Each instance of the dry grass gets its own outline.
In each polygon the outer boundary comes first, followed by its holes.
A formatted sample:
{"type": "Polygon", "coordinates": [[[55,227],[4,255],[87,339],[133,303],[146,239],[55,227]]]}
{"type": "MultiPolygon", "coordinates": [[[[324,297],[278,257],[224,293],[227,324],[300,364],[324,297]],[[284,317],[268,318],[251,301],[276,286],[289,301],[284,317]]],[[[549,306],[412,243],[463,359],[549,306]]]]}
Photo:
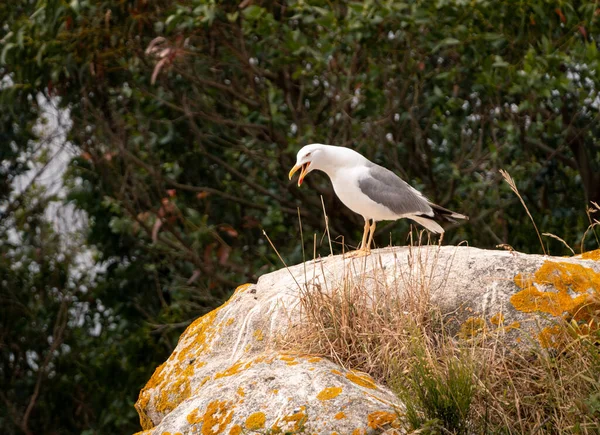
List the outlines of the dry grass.
{"type": "Polygon", "coordinates": [[[599,335],[585,335],[575,324],[559,324],[569,338],[560,351],[534,350],[521,353],[504,347],[501,335],[491,332],[475,341],[460,340],[447,334],[441,314],[430,302],[432,278],[435,268],[439,268],[435,246],[423,247],[417,245],[410,248],[411,268],[405,270],[385,271],[380,267],[367,274],[349,268],[341,281],[315,283],[303,290],[300,301],[304,321],[282,345],[293,350],[327,357],[345,367],[364,371],[390,387],[408,407],[401,417],[415,433],[504,433],[508,434],[553,433],[593,434],[600,433],[600,367],[599,335]],[[398,288],[407,289],[399,294],[398,288]]]}
{"type": "Polygon", "coordinates": [[[303,352],[327,357],[347,368],[351,368],[367,372],[377,379],[383,380],[389,377],[396,361],[409,357],[411,340],[418,330],[433,335],[436,329],[441,330],[441,320],[429,300],[431,275],[437,266],[437,247],[433,246],[428,249],[413,248],[409,255],[416,266],[407,271],[384,271],[382,267],[375,267],[371,274],[359,269],[366,264],[361,261],[348,262],[344,277],[338,282],[313,282],[302,289],[300,297],[301,317],[306,321],[294,329],[293,333],[282,346],[303,352]],[[398,287],[406,289],[401,296],[397,293],[398,287]],[[396,277],[395,281],[389,282],[390,277],[396,277]]]}

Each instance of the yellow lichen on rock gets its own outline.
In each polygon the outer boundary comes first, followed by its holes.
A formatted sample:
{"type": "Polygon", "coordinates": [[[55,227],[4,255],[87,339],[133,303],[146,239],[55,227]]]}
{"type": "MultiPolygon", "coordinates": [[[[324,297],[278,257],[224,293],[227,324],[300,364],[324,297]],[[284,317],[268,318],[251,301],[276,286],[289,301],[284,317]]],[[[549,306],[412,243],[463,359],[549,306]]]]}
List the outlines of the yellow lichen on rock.
{"type": "Polygon", "coordinates": [[[202,418],[202,428],[201,435],[214,435],[221,434],[229,424],[231,422],[233,415],[233,410],[229,408],[228,402],[224,401],[215,400],[210,402],[202,418]]]}
{"type": "Polygon", "coordinates": [[[346,378],[352,382],[363,387],[371,389],[377,389],[375,382],[368,374],[355,371],[351,371],[346,374],[346,378]]]}
{"type": "Polygon", "coordinates": [[[589,251],[582,254],[581,253],[581,258],[583,259],[587,259],[591,260],[600,261],[600,249],[596,249],[598,250],[589,251]]]}
{"type": "MultiPolygon", "coordinates": [[[[214,435],[222,433],[223,431],[231,421],[233,414],[233,410],[229,408],[228,402],[216,400],[209,403],[203,415],[199,410],[195,409],[187,415],[186,420],[191,425],[197,425],[202,424],[202,428],[201,431],[202,435],[214,435]]],[[[197,432],[195,428],[193,432],[197,432]]]]}
{"type": "Polygon", "coordinates": [[[155,405],[156,410],[162,413],[167,413],[176,408],[181,402],[189,397],[191,393],[189,378],[194,374],[194,368],[192,365],[188,365],[183,371],[177,367],[174,371],[174,379],[170,382],[164,382],[163,386],[159,387],[159,393],[155,405]]]}
{"type": "Polygon", "coordinates": [[[244,362],[240,360],[235,363],[227,369],[222,372],[216,373],[215,378],[216,379],[232,376],[238,373],[244,369],[245,367],[244,368],[245,363],[244,362]]]}
{"type": "Polygon", "coordinates": [[[558,325],[553,325],[542,329],[538,336],[538,340],[542,346],[548,348],[555,347],[559,347],[563,341],[565,337],[564,330],[565,329],[558,325]]]}
{"type": "Polygon", "coordinates": [[[263,331],[260,329],[258,329],[254,331],[254,336],[257,341],[263,341],[264,337],[263,335],[263,331]]]}
{"type": "Polygon", "coordinates": [[[335,414],[334,418],[337,420],[340,420],[346,418],[346,414],[342,411],[341,411],[336,414],[335,414]]]}
{"type": "Polygon", "coordinates": [[[203,417],[200,415],[198,409],[195,409],[187,415],[186,420],[191,424],[198,424],[203,421],[202,420],[203,417]]]}
{"type": "Polygon", "coordinates": [[[266,420],[266,415],[262,412],[255,412],[246,418],[245,425],[248,430],[256,430],[261,429],[264,427],[266,420]]]}
{"type": "Polygon", "coordinates": [[[271,434],[281,434],[282,432],[289,433],[296,433],[302,430],[304,423],[306,420],[306,406],[301,406],[299,411],[289,415],[279,418],[271,428],[271,434]]]}
{"type": "MultiPolygon", "coordinates": [[[[520,275],[515,276],[515,282],[522,290],[511,297],[510,301],[517,310],[528,313],[537,312],[548,314],[569,321],[574,320],[589,325],[588,330],[596,330],[599,322],[597,313],[600,309],[600,273],[596,272],[590,268],[575,263],[546,261],[532,276],[525,278],[520,275]],[[537,286],[552,286],[553,288],[545,291],[541,290],[537,286]]],[[[560,343],[563,332],[559,325],[544,328],[537,338],[544,347],[554,347],[560,343]]]]}
{"type": "Polygon", "coordinates": [[[514,329],[519,329],[521,326],[520,322],[516,321],[513,322],[505,327],[503,331],[507,332],[514,329]]]}
{"type": "MultiPolygon", "coordinates": [[[[179,342],[185,344],[178,352],[174,352],[168,360],[158,368],[141,392],[135,407],[140,417],[140,422],[143,429],[148,430],[155,425],[145,412],[152,396],[155,398],[154,409],[161,414],[167,414],[191,395],[189,377],[193,375],[194,369],[204,366],[205,362],[197,360],[199,356],[208,352],[213,341],[221,328],[230,321],[222,322],[216,328],[214,322],[219,311],[227,306],[227,302],[193,322],[183,333],[179,342]],[[159,390],[158,394],[154,394],[154,390],[159,390]]],[[[235,293],[240,292],[252,284],[245,284],[237,287],[235,293]]]]}
{"type": "Polygon", "coordinates": [[[531,279],[523,279],[520,274],[515,277],[515,282],[522,290],[511,297],[511,302],[516,309],[523,312],[543,312],[557,317],[567,313],[574,314],[587,300],[588,292],[592,291],[596,293],[600,291],[600,274],[590,268],[575,264],[564,262],[557,262],[545,261],[531,279]],[[556,291],[539,291],[536,285],[552,285],[556,291]]]}
{"type": "Polygon", "coordinates": [[[243,430],[243,428],[239,425],[237,424],[232,426],[229,432],[229,435],[238,435],[242,434],[243,430]]]}
{"type": "Polygon", "coordinates": [[[249,287],[253,285],[251,283],[247,283],[245,284],[240,285],[235,289],[234,294],[242,293],[249,287]]]}
{"type": "Polygon", "coordinates": [[[339,387],[329,387],[324,389],[317,395],[317,399],[321,400],[319,401],[324,401],[333,399],[341,394],[343,388],[339,387]]]}
{"type": "Polygon", "coordinates": [[[458,336],[463,339],[470,339],[475,337],[484,332],[485,332],[486,328],[485,319],[478,317],[469,317],[460,327],[459,331],[458,336]]]}
{"type": "Polygon", "coordinates": [[[396,422],[397,418],[398,418],[396,414],[386,411],[376,411],[371,413],[367,416],[367,422],[369,427],[373,429],[383,429],[387,425],[391,425],[396,422]]]}
{"type": "Polygon", "coordinates": [[[496,313],[498,314],[493,315],[490,319],[490,323],[491,323],[496,326],[499,326],[503,325],[505,320],[504,315],[500,312],[496,313]]]}

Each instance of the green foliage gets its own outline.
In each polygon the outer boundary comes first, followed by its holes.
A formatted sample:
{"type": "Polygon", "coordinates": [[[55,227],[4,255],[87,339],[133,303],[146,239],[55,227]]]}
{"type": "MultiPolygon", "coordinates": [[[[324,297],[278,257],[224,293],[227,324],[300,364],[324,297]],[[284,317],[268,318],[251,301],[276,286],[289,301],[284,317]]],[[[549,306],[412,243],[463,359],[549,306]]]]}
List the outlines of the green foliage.
{"type": "Polygon", "coordinates": [[[396,392],[406,405],[405,419],[411,429],[433,434],[438,433],[452,433],[456,434],[467,433],[467,424],[471,403],[475,395],[474,372],[473,367],[466,361],[453,356],[438,359],[427,353],[427,349],[421,345],[415,345],[414,349],[415,359],[410,367],[410,371],[390,380],[396,392]]]}
{"type": "MultiPolygon", "coordinates": [[[[472,246],[489,247],[505,242],[524,252],[539,251],[538,241],[516,199],[497,171],[502,167],[513,176],[541,231],[557,234],[576,247],[589,224],[585,209],[588,200],[600,202],[600,149],[597,117],[600,68],[597,45],[600,18],[594,3],[569,0],[558,5],[544,1],[328,1],[252,2],[102,0],[98,1],[22,0],[0,5],[0,18],[4,25],[0,39],[1,112],[0,149],[0,198],[8,198],[13,177],[27,168],[21,156],[30,154],[36,137],[33,127],[40,110],[36,100],[41,94],[67,109],[72,122],[68,138],[78,153],[67,172],[68,201],[89,215],[87,243],[95,248],[102,273],[90,283],[90,294],[112,313],[116,327],[99,342],[76,334],[83,353],[105,347],[110,358],[94,370],[120,366],[119,392],[99,388],[93,400],[82,400],[89,409],[122,409],[172,347],[183,325],[224,301],[236,286],[278,266],[278,259],[262,235],[263,228],[289,264],[302,260],[297,220],[299,206],[307,245],[325,230],[320,195],[328,213],[331,236],[354,246],[361,236],[362,220],[341,206],[325,177],[314,173],[305,181],[309,188],[298,189],[285,177],[301,145],[316,142],[350,146],[398,173],[438,203],[471,216],[471,221],[446,233],[446,244],[467,240],[472,246]],[[146,354],[140,361],[130,355],[121,366],[116,349],[146,354]]],[[[116,420],[104,420],[100,412],[90,412],[90,424],[99,432],[135,426],[131,408],[116,420]]],[[[409,228],[406,222],[381,227],[375,242],[402,244],[409,228]]],[[[551,254],[568,254],[559,240],[545,239],[551,254]]],[[[48,417],[39,427],[49,432],[60,426],[48,417]]],[[[4,215],[8,217],[24,205],[18,200],[4,215]]],[[[328,244],[316,246],[318,254],[328,253],[328,244]]],[[[50,305],[55,316],[61,306],[50,305]]]]}

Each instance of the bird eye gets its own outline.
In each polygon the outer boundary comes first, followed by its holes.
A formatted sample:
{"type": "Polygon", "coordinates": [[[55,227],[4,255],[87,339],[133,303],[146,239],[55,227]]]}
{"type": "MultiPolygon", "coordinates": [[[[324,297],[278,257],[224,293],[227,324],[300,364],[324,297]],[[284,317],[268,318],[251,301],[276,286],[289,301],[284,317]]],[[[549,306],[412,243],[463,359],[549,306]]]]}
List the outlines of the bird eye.
{"type": "Polygon", "coordinates": [[[311,152],[309,152],[304,156],[306,157],[310,157],[311,156],[311,152]]]}

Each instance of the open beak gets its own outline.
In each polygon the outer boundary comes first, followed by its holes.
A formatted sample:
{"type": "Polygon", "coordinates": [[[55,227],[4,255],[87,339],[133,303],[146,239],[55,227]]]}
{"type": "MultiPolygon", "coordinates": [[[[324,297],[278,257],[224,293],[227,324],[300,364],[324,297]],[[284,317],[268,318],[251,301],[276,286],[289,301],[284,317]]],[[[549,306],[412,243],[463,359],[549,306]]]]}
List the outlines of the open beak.
{"type": "Polygon", "coordinates": [[[306,176],[309,165],[310,167],[310,162],[308,162],[301,165],[296,165],[290,170],[289,175],[289,179],[291,180],[294,173],[298,171],[299,169],[301,170],[299,179],[298,180],[298,186],[301,186],[303,182],[305,176],[306,176]]]}

